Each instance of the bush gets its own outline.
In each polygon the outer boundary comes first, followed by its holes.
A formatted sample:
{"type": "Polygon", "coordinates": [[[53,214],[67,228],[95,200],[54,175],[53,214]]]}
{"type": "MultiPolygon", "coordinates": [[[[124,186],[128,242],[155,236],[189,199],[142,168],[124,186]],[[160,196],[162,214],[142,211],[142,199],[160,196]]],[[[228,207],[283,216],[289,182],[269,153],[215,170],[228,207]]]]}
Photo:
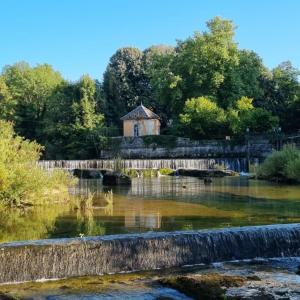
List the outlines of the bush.
{"type": "Polygon", "coordinates": [[[137,170],[133,169],[126,168],[124,171],[124,174],[130,177],[130,178],[134,178],[138,177],[138,173],[137,170]]]}
{"type": "Polygon", "coordinates": [[[141,177],[145,178],[158,177],[158,170],[156,169],[142,169],[138,170],[134,169],[125,169],[124,172],[124,174],[132,178],[141,177]]]}
{"type": "Polygon", "coordinates": [[[275,151],[268,157],[266,159],[258,169],[258,177],[268,179],[279,181],[283,181],[300,182],[300,152],[295,145],[285,145],[282,151],[275,151]]]}
{"type": "Polygon", "coordinates": [[[174,170],[166,168],[161,168],[160,170],[159,168],[159,173],[162,175],[172,175],[174,172],[174,170]]]}
{"type": "Polygon", "coordinates": [[[55,199],[66,199],[68,196],[68,186],[73,183],[73,179],[66,173],[59,170],[51,172],[47,172],[38,167],[37,162],[41,155],[42,147],[35,142],[31,142],[15,135],[12,124],[0,120],[0,202],[5,205],[12,206],[42,204],[53,199],[55,194],[55,199]]]}
{"type": "Polygon", "coordinates": [[[226,132],[228,132],[228,124],[226,116],[225,111],[217,105],[218,104],[206,97],[200,97],[198,98],[193,98],[186,101],[183,109],[183,113],[179,117],[182,133],[186,136],[193,138],[208,138],[225,135],[226,132]]]}

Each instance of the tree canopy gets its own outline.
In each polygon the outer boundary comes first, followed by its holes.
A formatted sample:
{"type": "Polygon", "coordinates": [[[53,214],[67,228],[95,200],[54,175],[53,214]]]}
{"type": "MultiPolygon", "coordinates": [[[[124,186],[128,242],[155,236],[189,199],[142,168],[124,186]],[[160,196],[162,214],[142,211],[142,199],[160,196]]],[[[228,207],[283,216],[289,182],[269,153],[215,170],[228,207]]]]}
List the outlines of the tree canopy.
{"type": "Polygon", "coordinates": [[[207,22],[207,29],[177,42],[175,46],[161,45],[153,45],[142,51],[133,47],[120,48],[111,56],[102,81],[95,80],[84,74],[77,82],[70,82],[66,80],[48,64],[42,64],[33,67],[23,61],[3,68],[0,78],[0,119],[13,122],[15,130],[20,135],[38,142],[45,146],[44,158],[91,158],[98,156],[106,134],[109,130],[121,134],[121,123],[120,118],[141,103],[152,109],[161,117],[161,133],[189,136],[195,139],[202,138],[222,137],[226,135],[243,136],[247,127],[254,134],[264,134],[279,126],[286,132],[294,132],[300,129],[300,99],[299,70],[294,67],[291,62],[283,62],[271,70],[264,65],[262,59],[252,50],[240,49],[235,39],[235,26],[231,21],[217,17],[207,22]]]}

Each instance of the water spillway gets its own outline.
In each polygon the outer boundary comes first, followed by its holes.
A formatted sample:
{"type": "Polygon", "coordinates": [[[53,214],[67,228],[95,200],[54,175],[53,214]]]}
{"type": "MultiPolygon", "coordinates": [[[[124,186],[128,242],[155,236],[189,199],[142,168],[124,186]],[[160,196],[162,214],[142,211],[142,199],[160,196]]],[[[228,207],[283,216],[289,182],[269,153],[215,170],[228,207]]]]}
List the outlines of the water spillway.
{"type": "MultiPolygon", "coordinates": [[[[238,172],[247,171],[247,162],[246,158],[209,158],[207,159],[125,159],[118,163],[122,165],[123,168],[130,169],[154,169],[167,168],[176,170],[181,168],[188,169],[194,169],[205,170],[214,168],[215,165],[221,165],[228,169],[238,172]]],[[[72,170],[77,169],[114,169],[115,160],[98,159],[100,160],[43,160],[39,161],[39,165],[43,168],[48,170],[56,168],[72,170]]]]}
{"type": "Polygon", "coordinates": [[[54,239],[0,244],[0,283],[20,282],[47,279],[64,278],[76,276],[95,275],[128,271],[145,270],[160,268],[165,268],[238,259],[249,259],[257,257],[265,257],[300,256],[300,224],[290,224],[288,225],[276,225],[192,231],[161,233],[133,234],[96,237],[61,239],[54,239]]]}

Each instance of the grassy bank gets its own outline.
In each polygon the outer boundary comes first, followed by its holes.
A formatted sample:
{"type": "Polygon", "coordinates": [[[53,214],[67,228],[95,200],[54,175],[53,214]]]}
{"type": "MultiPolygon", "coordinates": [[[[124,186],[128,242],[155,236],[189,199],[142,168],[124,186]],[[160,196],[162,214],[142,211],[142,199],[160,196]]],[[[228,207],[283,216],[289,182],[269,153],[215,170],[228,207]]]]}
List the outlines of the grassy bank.
{"type": "Polygon", "coordinates": [[[50,172],[41,169],[37,164],[43,149],[38,143],[27,140],[15,134],[11,123],[0,121],[0,204],[3,206],[20,207],[45,204],[45,203],[63,201],[68,199],[68,186],[75,184],[75,180],[65,172],[59,170],[50,172]]]}

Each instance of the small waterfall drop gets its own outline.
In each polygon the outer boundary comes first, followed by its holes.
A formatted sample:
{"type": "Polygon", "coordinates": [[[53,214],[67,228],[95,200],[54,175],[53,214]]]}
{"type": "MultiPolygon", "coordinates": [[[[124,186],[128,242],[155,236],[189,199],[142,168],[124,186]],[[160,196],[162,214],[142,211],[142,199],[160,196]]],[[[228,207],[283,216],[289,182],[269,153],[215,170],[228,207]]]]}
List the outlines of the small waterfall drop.
{"type": "MultiPolygon", "coordinates": [[[[213,169],[217,165],[223,166],[227,169],[238,172],[247,171],[247,162],[245,158],[210,158],[206,159],[126,159],[122,160],[122,167],[128,169],[157,169],[166,168],[176,170],[181,168],[186,169],[197,169],[202,170],[213,169]]],[[[115,160],[107,160],[101,159],[103,160],[41,160],[38,164],[43,168],[47,170],[53,169],[55,168],[72,170],[77,169],[114,169],[115,160]]]]}
{"type": "Polygon", "coordinates": [[[55,239],[0,244],[0,283],[32,281],[44,279],[65,278],[77,276],[96,275],[111,273],[141,270],[150,270],[161,268],[179,267],[181,266],[243,259],[300,256],[300,224],[289,224],[287,225],[279,225],[259,226],[210,230],[188,231],[163,233],[130,234],[98,237],[55,239]]]}

